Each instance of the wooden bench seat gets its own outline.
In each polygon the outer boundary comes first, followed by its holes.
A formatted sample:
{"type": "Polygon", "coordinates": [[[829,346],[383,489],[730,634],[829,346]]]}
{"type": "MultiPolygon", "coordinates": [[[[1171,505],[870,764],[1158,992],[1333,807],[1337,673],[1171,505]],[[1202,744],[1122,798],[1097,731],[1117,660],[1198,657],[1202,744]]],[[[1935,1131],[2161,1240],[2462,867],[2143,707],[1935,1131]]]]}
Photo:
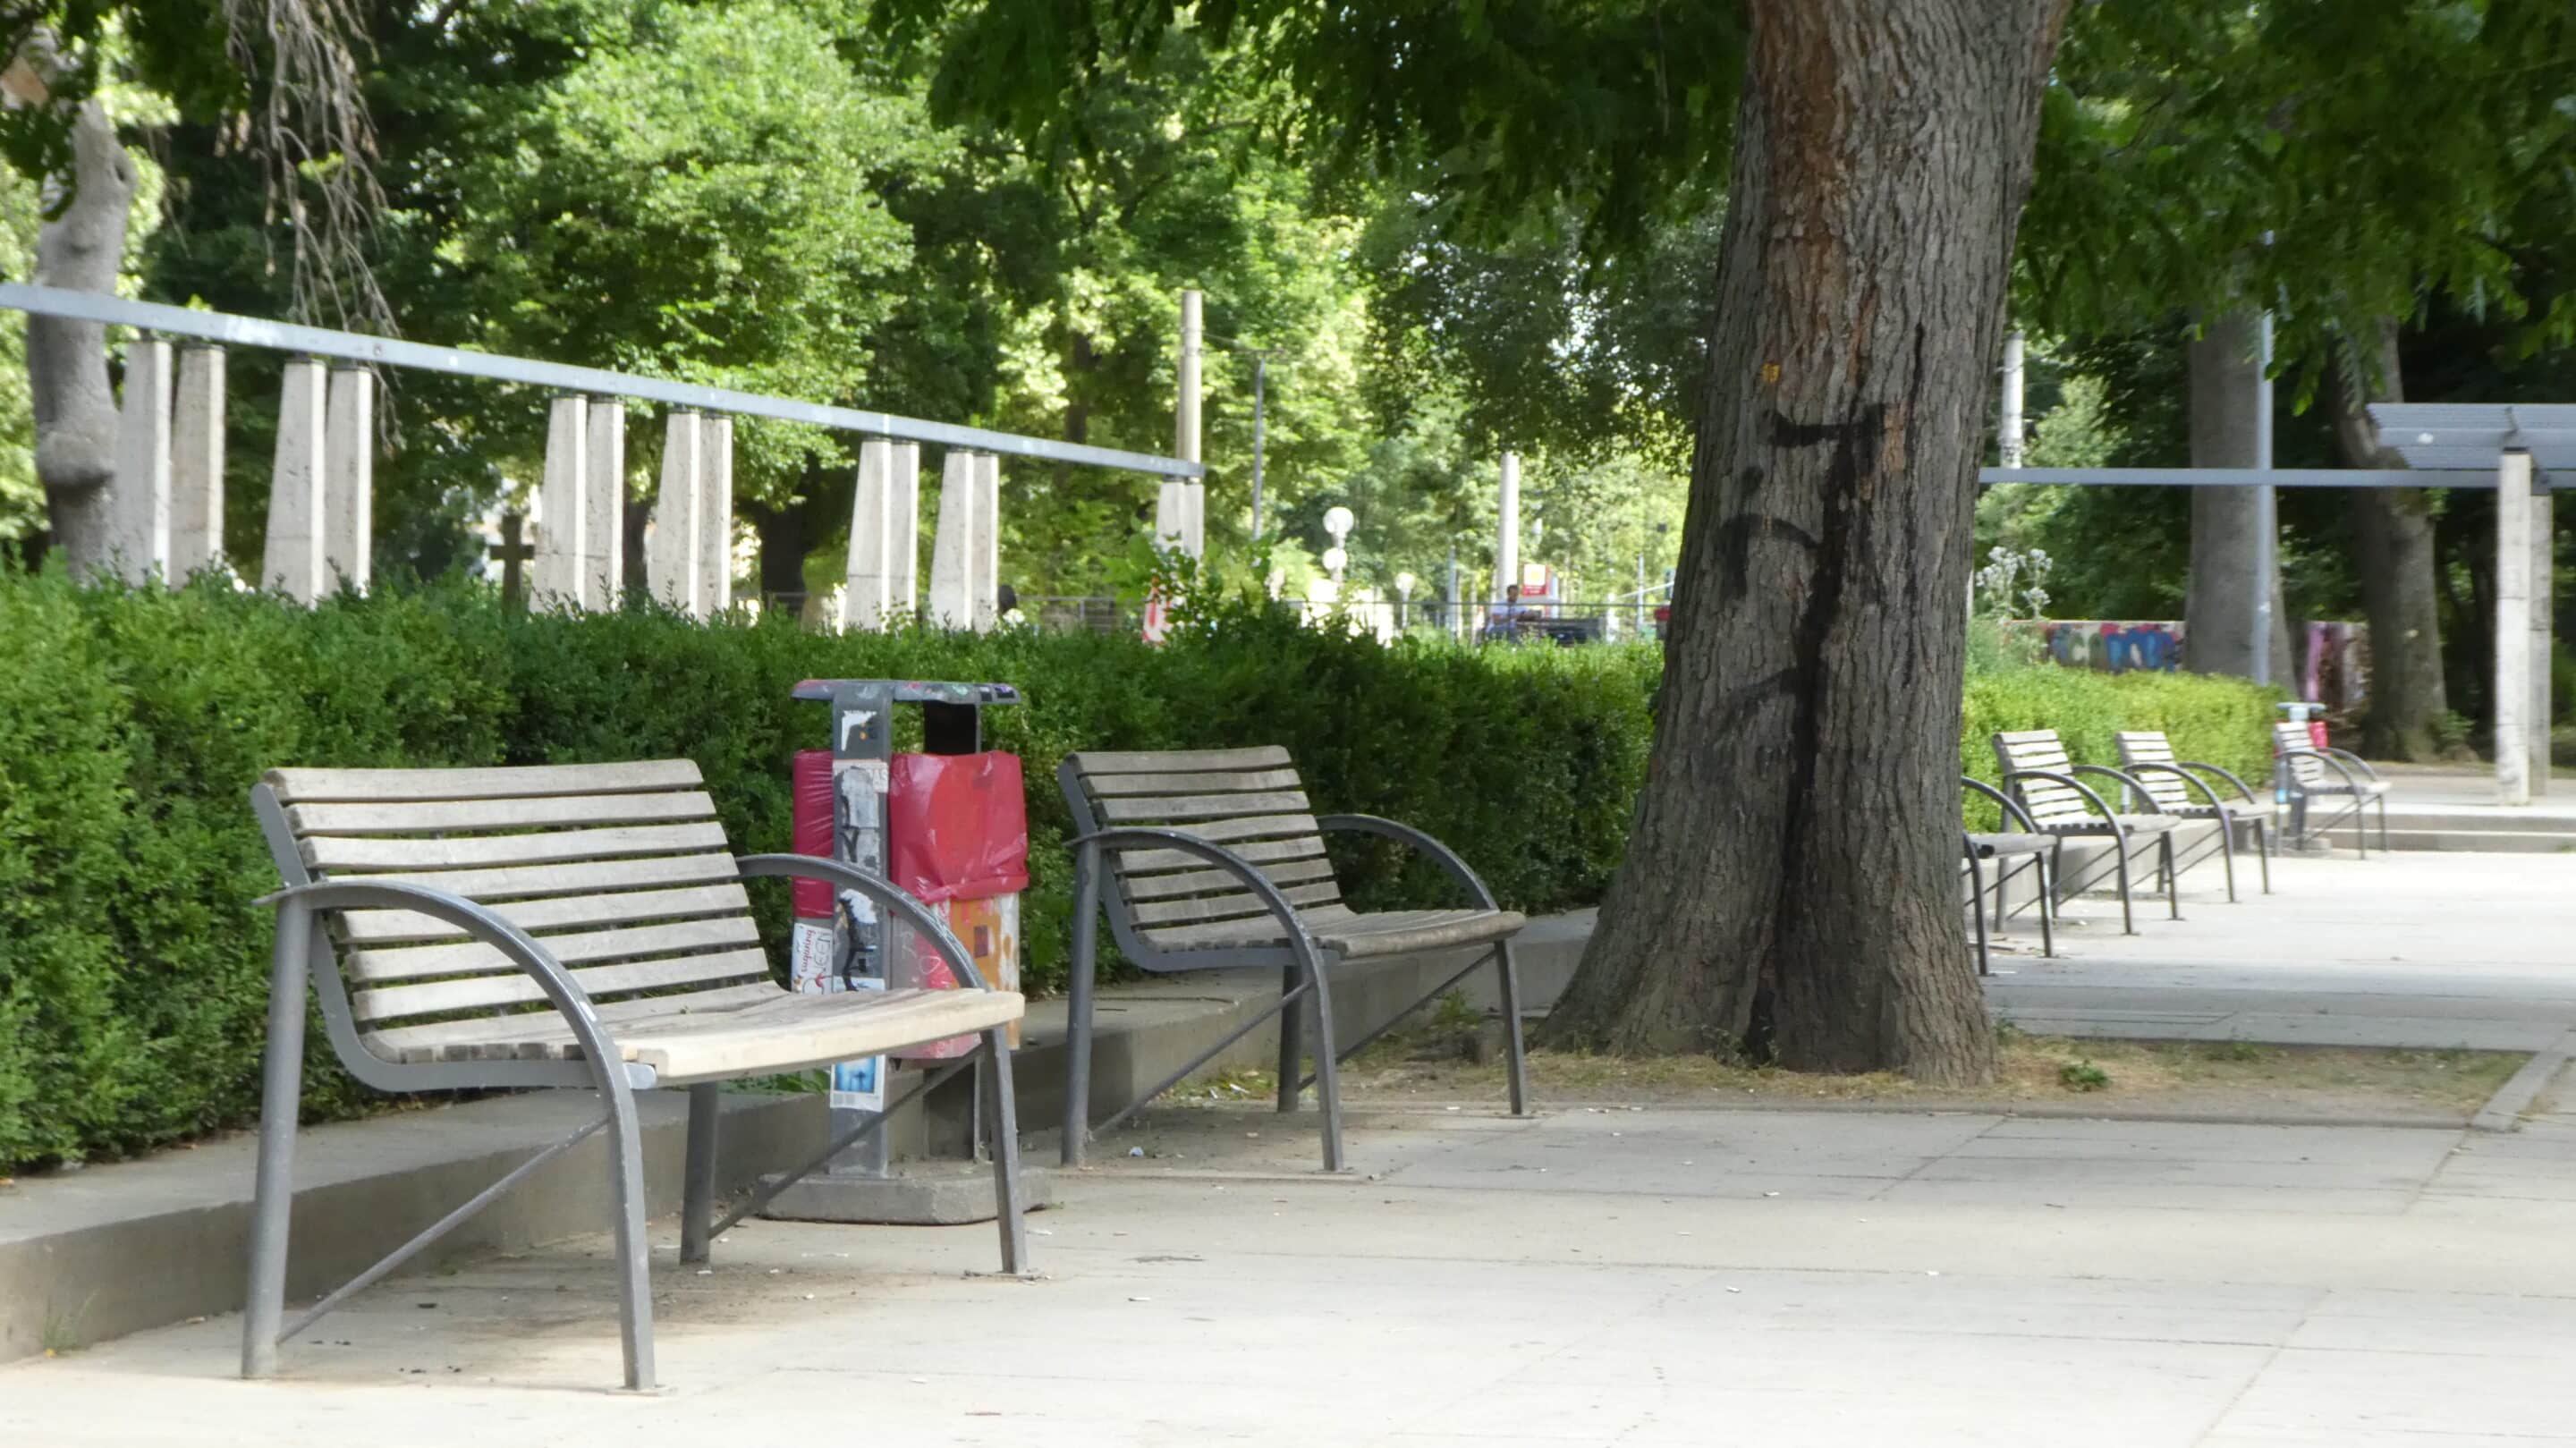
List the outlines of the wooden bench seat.
{"type": "MultiPolygon", "coordinates": [[[[318,997],[327,1038],[352,1076],[389,1092],[561,1086],[599,1091],[607,1115],[571,1140],[608,1129],[627,1387],[650,1387],[653,1371],[636,1092],[686,1087],[690,1101],[680,1259],[704,1261],[712,1235],[719,1082],[808,1069],[973,1035],[981,1049],[949,1066],[982,1071],[1005,1271],[1024,1270],[1007,1028],[1025,1013],[1020,995],[985,988],[971,958],[936,917],[886,881],[829,861],[799,856],[734,856],[694,762],[674,761],[481,769],[281,769],[268,773],[252,798],[286,887],[280,894],[244,1363],[246,1377],[274,1370],[277,1344],[338,1302],[337,1294],[293,1326],[280,1330],[306,988],[318,997]],[[810,875],[873,900],[888,928],[908,928],[937,951],[965,988],[793,994],[778,985],[744,882],[782,875],[810,875]]],[[[361,1286],[490,1201],[494,1188],[357,1280],[361,1286]]],[[[732,1212],[738,1220],[786,1183],[780,1180],[732,1212]]]]}

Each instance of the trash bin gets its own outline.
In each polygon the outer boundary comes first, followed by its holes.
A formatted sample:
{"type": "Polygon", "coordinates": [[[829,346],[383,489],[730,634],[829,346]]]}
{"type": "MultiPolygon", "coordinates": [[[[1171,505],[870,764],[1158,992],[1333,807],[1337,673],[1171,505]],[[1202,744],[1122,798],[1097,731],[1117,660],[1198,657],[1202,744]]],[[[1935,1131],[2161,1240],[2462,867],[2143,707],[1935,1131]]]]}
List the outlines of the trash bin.
{"type": "MultiPolygon", "coordinates": [[[[1027,834],[1020,762],[1015,755],[981,749],[981,710],[1019,702],[1017,691],[1004,684],[882,680],[804,680],[793,697],[828,703],[830,748],[800,751],[793,760],[793,848],[885,876],[930,904],[976,957],[978,970],[998,989],[1018,989],[1018,894],[1026,885],[1027,834]],[[899,705],[923,709],[923,751],[894,752],[894,711],[899,705]]],[[[910,930],[889,932],[870,901],[821,881],[800,879],[794,883],[790,984],[798,992],[958,987],[945,962],[910,930]]],[[[836,1136],[886,1108],[888,1061],[880,1057],[836,1064],[830,1071],[829,1106],[836,1136]]],[[[889,1133],[879,1132],[832,1163],[832,1174],[883,1177],[889,1170],[889,1133]]],[[[903,1059],[940,1059],[967,1054],[974,1042],[963,1037],[906,1053],[903,1059]]]]}

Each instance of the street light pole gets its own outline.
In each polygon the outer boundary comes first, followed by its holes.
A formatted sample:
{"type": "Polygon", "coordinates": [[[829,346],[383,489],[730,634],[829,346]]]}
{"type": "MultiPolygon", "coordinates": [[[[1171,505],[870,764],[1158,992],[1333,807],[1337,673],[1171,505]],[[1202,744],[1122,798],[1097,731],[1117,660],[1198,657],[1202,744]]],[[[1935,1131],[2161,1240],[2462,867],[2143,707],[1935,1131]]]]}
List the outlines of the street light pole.
{"type": "Polygon", "coordinates": [[[1267,351],[1255,352],[1255,424],[1253,468],[1251,488],[1251,537],[1256,544],[1263,534],[1263,501],[1267,351]]]}

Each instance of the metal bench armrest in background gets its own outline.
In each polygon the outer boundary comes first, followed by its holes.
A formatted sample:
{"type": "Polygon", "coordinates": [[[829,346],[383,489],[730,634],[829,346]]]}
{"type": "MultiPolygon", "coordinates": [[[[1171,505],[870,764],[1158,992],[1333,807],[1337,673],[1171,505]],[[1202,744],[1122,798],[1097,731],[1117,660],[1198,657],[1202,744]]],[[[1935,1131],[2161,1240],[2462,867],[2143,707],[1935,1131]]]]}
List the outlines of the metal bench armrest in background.
{"type": "Polygon", "coordinates": [[[2136,803],[2139,807],[2131,813],[2155,814],[2164,812],[2138,779],[2120,769],[2091,763],[2069,764],[2069,773],[2099,775],[2118,781],[2123,791],[2123,803],[2136,803]]]}
{"type": "Polygon", "coordinates": [[[2003,784],[2009,786],[2022,779],[2042,779],[2069,787],[2080,795],[2112,826],[2115,833],[2125,833],[2118,824],[2117,815],[2096,791],[2068,773],[2035,769],[2015,769],[2003,775],[2003,784]]]}
{"type": "Polygon", "coordinates": [[[743,878],[801,877],[820,880],[857,891],[893,913],[931,942],[965,986],[987,992],[995,988],[983,979],[969,952],[944,923],[915,898],[882,877],[838,861],[800,854],[768,854],[737,857],[736,863],[743,878]]]}
{"type": "Polygon", "coordinates": [[[1997,804],[2004,813],[2004,821],[2018,820],[2026,832],[2036,835],[2043,833],[2025,808],[2005,792],[1971,776],[1962,775],[1961,784],[1987,797],[1997,804]]]}
{"type": "Polygon", "coordinates": [[[1454,851],[1420,829],[1380,817],[1361,814],[1322,815],[1316,820],[1320,832],[1327,834],[1342,832],[1370,834],[1399,842],[1428,857],[1482,909],[1500,910],[1499,902],[1482,880],[1454,851]]]}
{"type": "Polygon", "coordinates": [[[2227,768],[2203,761],[2175,760],[2172,765],[2185,770],[2214,775],[2224,780],[2238,791],[2250,803],[2262,803],[2261,799],[2242,778],[2227,768]]]}
{"type": "MultiPolygon", "coordinates": [[[[2188,789],[2197,791],[2211,806],[2224,806],[2229,803],[2205,780],[2178,763],[2170,764],[2159,762],[2135,762],[2125,766],[2130,773],[2154,772],[2172,775],[2181,781],[2188,789]]],[[[2252,795],[2247,791],[2247,799],[2251,801],[2252,795]]]]}
{"type": "MultiPolygon", "coordinates": [[[[2283,750],[2280,755],[2284,759],[2308,758],[2318,760],[2337,774],[2347,786],[2351,786],[2358,794],[2358,786],[2365,779],[2355,775],[2339,756],[2343,751],[2323,750],[2308,748],[2283,750]]],[[[2362,767],[2371,782],[2377,782],[2376,774],[2370,774],[2365,763],[2362,767]]]]}

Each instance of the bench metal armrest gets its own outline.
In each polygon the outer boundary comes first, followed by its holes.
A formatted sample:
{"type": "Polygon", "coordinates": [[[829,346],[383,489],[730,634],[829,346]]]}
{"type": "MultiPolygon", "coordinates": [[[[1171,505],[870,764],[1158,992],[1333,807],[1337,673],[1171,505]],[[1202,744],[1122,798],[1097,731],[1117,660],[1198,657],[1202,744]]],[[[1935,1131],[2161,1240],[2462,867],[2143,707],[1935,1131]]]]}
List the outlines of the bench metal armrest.
{"type": "Polygon", "coordinates": [[[2224,807],[2227,803],[2208,782],[2179,765],[2156,762],[2137,762],[2126,766],[2130,772],[2154,771],[2172,775],[2184,782],[2186,786],[2199,792],[2210,805],[2224,807]]]}
{"type": "Polygon", "coordinates": [[[295,905],[314,913],[360,909],[398,909],[423,914],[457,927],[471,938],[500,952],[511,964],[535,980],[551,1004],[564,1017],[589,1060],[603,1069],[621,1059],[587,992],[546,947],[498,913],[452,892],[417,884],[355,880],[323,880],[288,887],[254,901],[258,905],[295,905]]]}
{"type": "Polygon", "coordinates": [[[2319,752],[2333,759],[2343,761],[2360,770],[2365,779],[2375,782],[2381,780],[2374,768],[2359,756],[2349,751],[2327,746],[2319,752]]]}
{"type": "Polygon", "coordinates": [[[1500,910],[1499,903],[1478,875],[1454,851],[1419,829],[1377,816],[1358,814],[1338,814],[1318,817],[1317,823],[1320,833],[1347,832],[1369,834],[1397,841],[1428,857],[1485,910],[1500,910]]]}
{"type": "Polygon", "coordinates": [[[2124,790],[2124,802],[2136,802],[2142,807],[2136,812],[2153,814],[2163,812],[2141,783],[2131,775],[2119,769],[2101,765],[2085,763],[2069,765],[2070,773],[2100,775],[2119,781],[2124,790]]]}
{"type": "Polygon", "coordinates": [[[983,979],[972,958],[948,927],[917,899],[884,878],[845,863],[814,856],[788,853],[737,857],[740,874],[746,878],[800,877],[815,879],[858,892],[897,915],[929,941],[950,966],[957,979],[970,988],[989,991],[994,988],[983,979]]]}
{"type": "Polygon", "coordinates": [[[2362,782],[2343,761],[2336,757],[2337,751],[2324,751],[2306,748],[2280,750],[2280,759],[2310,758],[2317,760],[2333,770],[2349,786],[2358,794],[2358,784],[2362,782]]]}
{"type": "Polygon", "coordinates": [[[1273,882],[1248,861],[1221,846],[1179,830],[1139,826],[1113,826],[1068,840],[1082,871],[1096,879],[1096,867],[1092,864],[1101,850],[1123,848],[1168,848],[1191,854],[1234,876],[1281,924],[1288,934],[1292,949],[1310,963],[1317,949],[1293,906],[1273,882]]]}
{"type": "Polygon", "coordinates": [[[2044,834],[2024,807],[2005,792],[1971,776],[1962,775],[1960,780],[1963,785],[1993,800],[2003,811],[2007,820],[2018,819],[2028,833],[2036,835],[2044,834]]]}
{"type": "Polygon", "coordinates": [[[2216,775],[2231,785],[2250,803],[2261,803],[2260,799],[2243,779],[2224,767],[2202,761],[2176,760],[2173,766],[2184,770],[2216,775]]]}
{"type": "Polygon", "coordinates": [[[2117,815],[2097,792],[2070,774],[2043,770],[2023,769],[2011,771],[2004,775],[2003,782],[2008,786],[2022,779],[2040,779],[2065,785],[2079,793],[2111,825],[2115,835],[2125,838],[2125,830],[2118,824],[2117,815]]]}

